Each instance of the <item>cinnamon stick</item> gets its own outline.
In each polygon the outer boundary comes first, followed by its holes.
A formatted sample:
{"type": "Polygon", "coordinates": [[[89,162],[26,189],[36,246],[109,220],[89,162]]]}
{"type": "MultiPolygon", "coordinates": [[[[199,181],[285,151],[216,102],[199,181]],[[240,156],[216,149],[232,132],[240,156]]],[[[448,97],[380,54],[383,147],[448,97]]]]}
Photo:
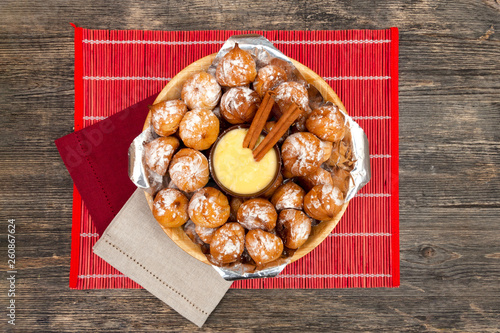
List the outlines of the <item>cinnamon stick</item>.
{"type": "Polygon", "coordinates": [[[253,149],[268,118],[271,110],[274,104],[274,98],[271,92],[267,92],[265,95],[263,100],[257,111],[255,116],[245,137],[243,143],[243,148],[248,148],[253,149]]]}
{"type": "Polygon", "coordinates": [[[270,98],[269,94],[265,94],[265,95],[254,117],[247,133],[244,139],[243,144],[243,148],[249,148],[249,144],[254,134],[257,124],[259,121],[261,117],[263,111],[266,107],[268,103],[270,98]]]}
{"type": "Polygon", "coordinates": [[[293,123],[303,112],[301,108],[296,104],[292,103],[278,121],[273,128],[259,145],[253,152],[253,157],[257,162],[261,160],[267,153],[279,140],[286,132],[293,123]]]}

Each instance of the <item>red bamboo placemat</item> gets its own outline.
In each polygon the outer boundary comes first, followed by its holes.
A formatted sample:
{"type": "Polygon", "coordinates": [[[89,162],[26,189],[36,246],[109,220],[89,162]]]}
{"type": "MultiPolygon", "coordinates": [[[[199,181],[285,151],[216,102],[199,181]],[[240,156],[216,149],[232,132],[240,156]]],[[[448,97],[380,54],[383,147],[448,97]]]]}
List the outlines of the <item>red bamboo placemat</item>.
{"type": "MultiPolygon", "coordinates": [[[[276,278],[236,281],[232,288],[338,288],[361,287],[399,287],[398,126],[398,30],[394,28],[382,30],[322,31],[189,31],[185,32],[92,30],[75,28],[75,130],[81,129],[107,117],[160,91],[176,73],[197,59],[218,51],[225,40],[233,34],[258,33],[272,41],[284,54],[301,62],[323,77],[337,93],[345,105],[348,112],[364,129],[369,139],[372,179],[350,203],[345,215],[329,237],[311,253],[288,267],[276,278]]],[[[78,289],[119,288],[139,288],[141,287],[92,253],[92,248],[98,237],[86,208],[75,187],[74,192],[70,287],[78,289]]]]}

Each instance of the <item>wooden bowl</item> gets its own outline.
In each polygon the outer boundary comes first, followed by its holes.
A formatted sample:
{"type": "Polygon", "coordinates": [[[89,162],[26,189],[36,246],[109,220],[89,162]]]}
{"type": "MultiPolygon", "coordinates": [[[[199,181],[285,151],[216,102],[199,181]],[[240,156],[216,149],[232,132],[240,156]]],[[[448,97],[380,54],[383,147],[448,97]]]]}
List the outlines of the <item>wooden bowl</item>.
{"type": "MultiPolygon", "coordinates": [[[[215,58],[216,53],[202,58],[186,67],[173,78],[163,89],[156,98],[154,104],[164,100],[180,99],[182,86],[185,81],[194,73],[207,70],[215,58]]],[[[291,262],[298,260],[310,252],[315,248],[332,232],[344,213],[348,205],[347,201],[343,206],[341,210],[334,219],[322,222],[316,226],[312,227],[311,233],[308,239],[294,254],[291,258],[291,262]]],[[[330,86],[317,74],[307,67],[292,59],[291,60],[307,82],[315,87],[321,94],[325,101],[330,101],[336,105],[343,111],[347,113],[345,108],[340,99],[330,86]]],[[[195,258],[207,264],[210,264],[198,245],[194,244],[184,232],[182,227],[172,228],[161,227],[165,233],[181,248],[195,258]]],[[[149,128],[151,120],[151,111],[146,118],[143,130],[149,128]]],[[[151,209],[153,205],[153,197],[149,194],[145,192],[147,200],[151,209]]]]}

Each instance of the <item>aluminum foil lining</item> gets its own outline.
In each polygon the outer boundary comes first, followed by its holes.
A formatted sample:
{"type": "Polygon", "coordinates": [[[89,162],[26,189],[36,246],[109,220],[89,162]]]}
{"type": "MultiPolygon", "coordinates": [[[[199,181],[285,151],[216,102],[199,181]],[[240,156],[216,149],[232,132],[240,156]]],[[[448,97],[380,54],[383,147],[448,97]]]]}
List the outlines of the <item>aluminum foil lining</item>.
{"type": "Polygon", "coordinates": [[[229,281],[244,280],[246,279],[261,278],[275,277],[279,275],[288,264],[289,260],[288,261],[277,266],[272,267],[250,273],[245,273],[234,269],[230,269],[213,265],[212,266],[225,280],[229,281]]]}
{"type": "Polygon", "coordinates": [[[128,153],[129,161],[129,167],[128,169],[129,177],[138,188],[141,188],[148,193],[154,196],[163,186],[164,180],[162,176],[150,170],[146,165],[143,157],[145,154],[145,144],[150,142],[159,137],[155,132],[152,125],[138,136],[135,138],[129,147],[128,153]]]}
{"type": "MultiPolygon", "coordinates": [[[[144,145],[158,137],[151,126],[135,138],[129,148],[129,176],[136,186],[153,195],[166,185],[168,181],[145,166],[144,159],[144,145]]],[[[351,176],[349,187],[345,200],[349,202],[363,186],[367,184],[371,177],[368,139],[362,128],[348,115],[341,110],[345,117],[345,123],[351,134],[351,147],[353,155],[354,167],[350,172],[351,176]]],[[[252,54],[258,65],[268,63],[271,58],[278,58],[286,61],[293,65],[289,58],[282,53],[268,40],[262,36],[256,35],[238,35],[230,37],[222,47],[216,56],[212,64],[207,71],[213,75],[220,59],[237,44],[240,48],[252,54]]],[[[277,276],[291,260],[284,258],[276,262],[276,266],[268,266],[262,270],[246,273],[237,265],[231,268],[213,266],[216,271],[225,279],[229,281],[254,278],[273,277],[277,276]]],[[[311,85],[310,89],[316,89],[311,85]]]]}

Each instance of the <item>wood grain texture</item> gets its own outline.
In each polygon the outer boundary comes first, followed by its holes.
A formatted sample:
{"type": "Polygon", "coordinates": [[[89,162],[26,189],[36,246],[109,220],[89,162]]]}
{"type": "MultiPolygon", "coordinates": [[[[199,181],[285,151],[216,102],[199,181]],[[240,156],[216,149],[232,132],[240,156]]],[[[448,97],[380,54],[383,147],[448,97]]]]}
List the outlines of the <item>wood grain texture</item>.
{"type": "MultiPolygon", "coordinates": [[[[497,332],[500,320],[500,115],[500,4],[497,0],[469,1],[393,0],[379,3],[360,1],[256,1],[226,0],[139,2],[128,0],[114,3],[100,0],[85,2],[8,0],[0,2],[0,104],[1,108],[0,173],[0,269],[6,271],[6,218],[16,218],[17,246],[16,330],[21,331],[60,331],[77,332],[103,330],[158,331],[195,331],[196,327],[144,290],[68,290],[71,220],[72,182],[52,142],[73,130],[73,31],[68,21],[87,28],[104,29],[203,30],[208,29],[374,29],[395,26],[400,27],[400,133],[401,289],[281,290],[230,290],[204,326],[205,331],[253,331],[264,329],[271,331],[441,331],[497,332]]],[[[7,280],[0,276],[0,304],[6,304],[7,280]]],[[[12,330],[3,317],[0,327],[12,330]]]]}

